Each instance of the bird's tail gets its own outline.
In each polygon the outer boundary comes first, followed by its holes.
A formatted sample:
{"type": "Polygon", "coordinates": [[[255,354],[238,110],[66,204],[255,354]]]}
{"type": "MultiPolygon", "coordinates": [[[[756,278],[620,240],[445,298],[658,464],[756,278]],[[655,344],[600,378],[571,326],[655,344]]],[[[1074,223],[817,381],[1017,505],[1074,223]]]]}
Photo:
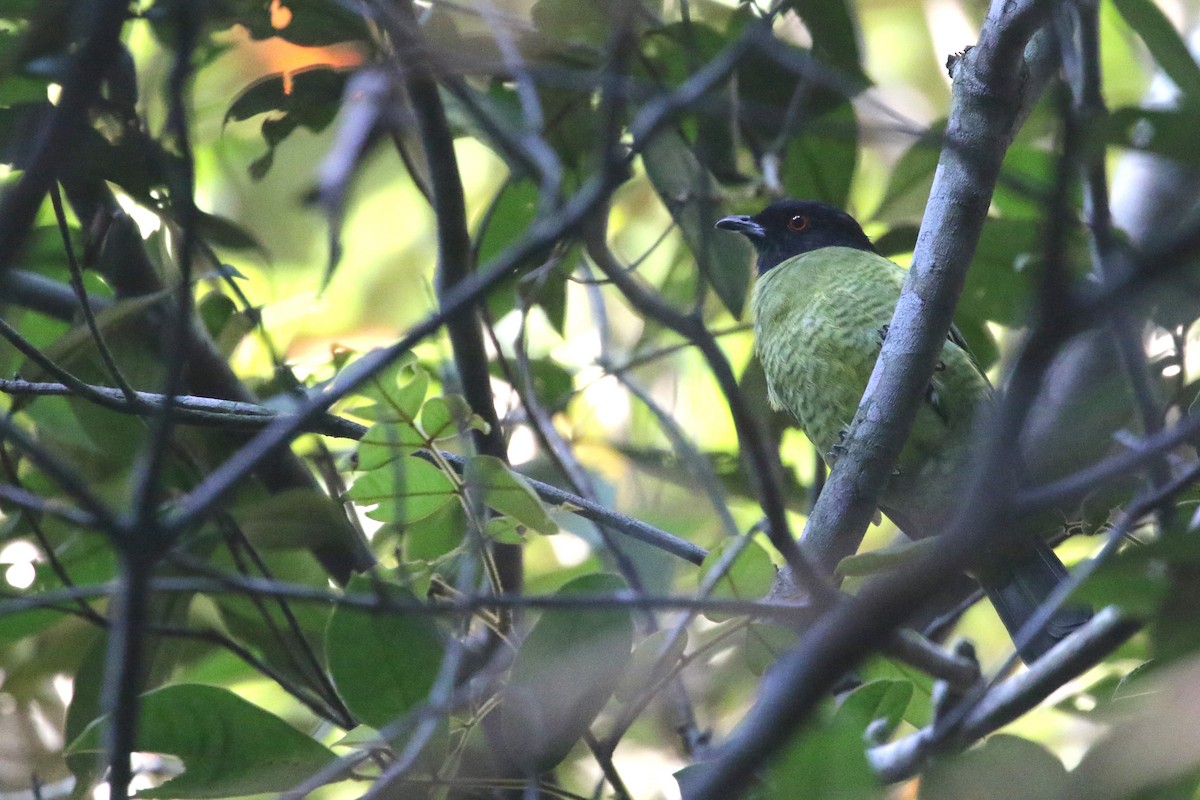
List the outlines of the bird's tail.
{"type": "MultiPolygon", "coordinates": [[[[1059,583],[1067,577],[1067,570],[1049,545],[1039,538],[1022,546],[1019,553],[1006,552],[999,562],[982,569],[977,576],[988,597],[1015,642],[1020,630],[1046,600],[1059,583]]],[[[1093,613],[1089,608],[1076,604],[1060,608],[1031,640],[1018,644],[1018,653],[1027,664],[1034,661],[1074,630],[1088,621],[1093,613]]]]}

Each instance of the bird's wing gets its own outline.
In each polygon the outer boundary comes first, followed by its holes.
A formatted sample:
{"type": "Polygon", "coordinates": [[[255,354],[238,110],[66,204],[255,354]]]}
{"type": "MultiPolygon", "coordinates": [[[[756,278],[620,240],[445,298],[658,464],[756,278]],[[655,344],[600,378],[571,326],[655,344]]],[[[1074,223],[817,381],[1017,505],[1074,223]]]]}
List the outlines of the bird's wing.
{"type": "Polygon", "coordinates": [[[989,388],[993,388],[985,372],[980,366],[974,354],[969,347],[961,331],[956,324],[952,324],[947,336],[948,340],[960,348],[968,357],[979,373],[987,384],[989,388]]]}

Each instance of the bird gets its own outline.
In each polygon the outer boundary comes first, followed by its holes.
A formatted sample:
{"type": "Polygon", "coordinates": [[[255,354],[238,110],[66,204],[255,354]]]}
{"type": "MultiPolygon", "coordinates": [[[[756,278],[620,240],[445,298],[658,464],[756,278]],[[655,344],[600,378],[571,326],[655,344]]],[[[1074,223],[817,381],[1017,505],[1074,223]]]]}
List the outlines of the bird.
{"type": "MultiPolygon", "coordinates": [[[[751,301],[755,349],[766,377],[770,405],[788,411],[832,468],[844,450],[844,439],[868,383],[901,292],[905,270],[878,252],[858,222],[847,212],[815,200],[776,200],[754,216],[727,216],[716,222],[716,228],[740,234],[750,240],[757,253],[757,275],[751,301]]],[[[879,501],[879,507],[909,538],[920,539],[939,531],[953,515],[974,450],[973,435],[977,414],[993,400],[995,391],[956,329],[950,330],[905,445],[879,501]]],[[[1019,535],[987,557],[973,572],[1012,637],[1067,575],[1065,566],[1040,534],[1019,535]]],[[[1030,664],[1090,617],[1088,608],[1065,605],[1032,641],[1018,642],[1018,653],[1030,664]]]]}

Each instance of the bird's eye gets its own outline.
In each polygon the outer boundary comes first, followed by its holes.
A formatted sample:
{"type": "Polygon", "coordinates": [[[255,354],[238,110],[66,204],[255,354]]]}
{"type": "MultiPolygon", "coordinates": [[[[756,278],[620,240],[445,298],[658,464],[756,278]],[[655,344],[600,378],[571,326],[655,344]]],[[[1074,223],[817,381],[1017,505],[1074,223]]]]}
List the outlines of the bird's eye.
{"type": "Polygon", "coordinates": [[[796,215],[791,218],[787,224],[788,229],[793,232],[801,232],[807,229],[809,225],[809,218],[804,215],[796,215]]]}

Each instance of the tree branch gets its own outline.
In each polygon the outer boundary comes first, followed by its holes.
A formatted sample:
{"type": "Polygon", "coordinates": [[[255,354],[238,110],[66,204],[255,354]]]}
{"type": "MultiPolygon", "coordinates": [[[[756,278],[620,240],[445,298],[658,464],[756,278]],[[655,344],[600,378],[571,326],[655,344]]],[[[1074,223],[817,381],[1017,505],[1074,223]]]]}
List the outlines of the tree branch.
{"type": "Polygon", "coordinates": [[[846,439],[845,450],[832,471],[807,523],[802,540],[829,571],[857,550],[877,508],[879,496],[904,445],[949,329],[987,212],[1003,158],[1016,132],[1015,126],[1023,105],[1024,47],[1047,10],[1045,0],[995,0],[981,33],[979,43],[955,62],[954,101],[941,154],[910,269],[877,362],[846,439]]]}

